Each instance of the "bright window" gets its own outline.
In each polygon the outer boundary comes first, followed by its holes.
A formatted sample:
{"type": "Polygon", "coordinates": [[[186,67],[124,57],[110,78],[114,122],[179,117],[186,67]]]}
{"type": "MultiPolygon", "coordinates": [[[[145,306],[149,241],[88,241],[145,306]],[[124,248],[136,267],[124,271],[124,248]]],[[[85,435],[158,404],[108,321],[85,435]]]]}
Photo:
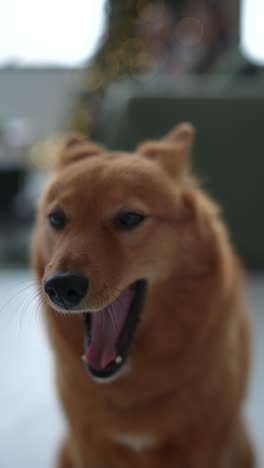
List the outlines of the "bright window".
{"type": "Polygon", "coordinates": [[[263,26],[264,12],[264,0],[243,0],[242,4],[241,27],[241,47],[243,52],[249,60],[260,64],[264,64],[264,30],[263,26]]]}
{"type": "Polygon", "coordinates": [[[21,65],[50,65],[77,66],[86,60],[93,52],[102,31],[104,18],[104,7],[105,0],[41,0],[3,0],[1,4],[0,23],[0,65],[16,64],[21,65]]]}

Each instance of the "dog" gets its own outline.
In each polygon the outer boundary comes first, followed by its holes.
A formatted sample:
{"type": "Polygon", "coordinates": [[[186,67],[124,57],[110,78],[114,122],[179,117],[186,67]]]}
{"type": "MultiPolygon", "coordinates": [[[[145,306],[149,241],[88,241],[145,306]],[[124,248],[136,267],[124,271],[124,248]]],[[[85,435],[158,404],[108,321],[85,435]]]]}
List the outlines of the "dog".
{"type": "Polygon", "coordinates": [[[203,191],[197,179],[192,175],[190,157],[195,128],[189,123],[181,123],[161,140],[142,142],[133,153],[110,151],[78,135],[69,136],[58,156],[56,170],[40,202],[33,238],[32,263],[42,297],[43,311],[51,344],[53,349],[58,393],[68,424],[68,435],[61,450],[57,467],[62,468],[251,468],[255,467],[252,446],[242,415],[242,405],[246,394],[250,354],[249,324],[243,297],[243,271],[231,245],[219,208],[203,191]]]}

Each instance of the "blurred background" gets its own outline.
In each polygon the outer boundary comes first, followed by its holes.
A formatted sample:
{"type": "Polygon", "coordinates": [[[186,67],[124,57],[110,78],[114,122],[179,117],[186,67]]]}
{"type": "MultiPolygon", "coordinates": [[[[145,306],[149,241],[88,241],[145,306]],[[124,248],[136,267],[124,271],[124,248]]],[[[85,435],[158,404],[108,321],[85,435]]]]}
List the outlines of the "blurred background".
{"type": "Polygon", "coordinates": [[[52,362],[43,327],[38,299],[29,266],[29,246],[37,201],[53,166],[52,156],[32,149],[39,140],[70,130],[78,130],[113,149],[132,149],[144,138],[159,138],[181,120],[192,121],[198,131],[193,153],[193,164],[205,187],[222,205],[234,244],[247,269],[246,282],[247,299],[252,313],[252,332],[254,340],[252,375],[246,413],[257,447],[259,468],[264,468],[264,413],[262,399],[264,384],[264,327],[264,218],[263,214],[264,196],[264,34],[263,30],[264,2],[260,0],[101,0],[50,1],[41,2],[30,0],[2,0],[0,19],[0,376],[0,468],[53,468],[57,450],[65,428],[54,390],[52,362]]]}

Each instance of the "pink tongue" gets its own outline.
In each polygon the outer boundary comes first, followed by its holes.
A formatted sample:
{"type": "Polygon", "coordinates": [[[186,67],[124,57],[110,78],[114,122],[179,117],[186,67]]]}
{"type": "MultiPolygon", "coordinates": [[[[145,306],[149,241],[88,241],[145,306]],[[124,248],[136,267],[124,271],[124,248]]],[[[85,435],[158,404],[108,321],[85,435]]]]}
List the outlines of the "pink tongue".
{"type": "Polygon", "coordinates": [[[127,317],[129,308],[134,294],[132,289],[129,288],[124,291],[121,294],[114,302],[105,308],[99,311],[91,313],[91,318],[92,322],[91,329],[91,341],[86,354],[86,359],[91,367],[97,370],[103,369],[116,359],[117,355],[116,344],[122,330],[127,317]]]}

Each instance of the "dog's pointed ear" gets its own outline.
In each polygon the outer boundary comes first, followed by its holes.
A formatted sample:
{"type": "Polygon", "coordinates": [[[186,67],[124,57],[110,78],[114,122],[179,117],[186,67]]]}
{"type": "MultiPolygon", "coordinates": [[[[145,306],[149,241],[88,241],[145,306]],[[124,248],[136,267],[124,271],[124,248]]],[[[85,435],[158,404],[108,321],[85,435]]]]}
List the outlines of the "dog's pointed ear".
{"type": "Polygon", "coordinates": [[[165,140],[178,143],[179,144],[181,143],[186,149],[190,149],[193,143],[195,132],[194,126],[190,123],[188,122],[184,122],[180,124],[179,124],[167,134],[164,138],[165,140]]]}
{"type": "Polygon", "coordinates": [[[79,134],[69,134],[64,141],[64,144],[60,152],[57,163],[57,168],[59,169],[64,167],[68,165],[81,160],[85,158],[98,155],[104,151],[103,147],[102,147],[97,144],[90,141],[83,136],[79,134]]]}
{"type": "Polygon", "coordinates": [[[194,128],[191,124],[186,122],[178,125],[163,138],[157,141],[149,141],[142,144],[136,149],[138,153],[145,157],[155,159],[173,176],[177,178],[187,171],[190,166],[190,153],[194,138],[194,128]]]}
{"type": "Polygon", "coordinates": [[[69,164],[76,162],[87,157],[97,155],[103,152],[104,148],[88,140],[83,136],[78,134],[62,135],[60,134],[40,141],[34,145],[31,150],[31,158],[34,164],[38,167],[54,170],[63,168],[69,164]]]}

